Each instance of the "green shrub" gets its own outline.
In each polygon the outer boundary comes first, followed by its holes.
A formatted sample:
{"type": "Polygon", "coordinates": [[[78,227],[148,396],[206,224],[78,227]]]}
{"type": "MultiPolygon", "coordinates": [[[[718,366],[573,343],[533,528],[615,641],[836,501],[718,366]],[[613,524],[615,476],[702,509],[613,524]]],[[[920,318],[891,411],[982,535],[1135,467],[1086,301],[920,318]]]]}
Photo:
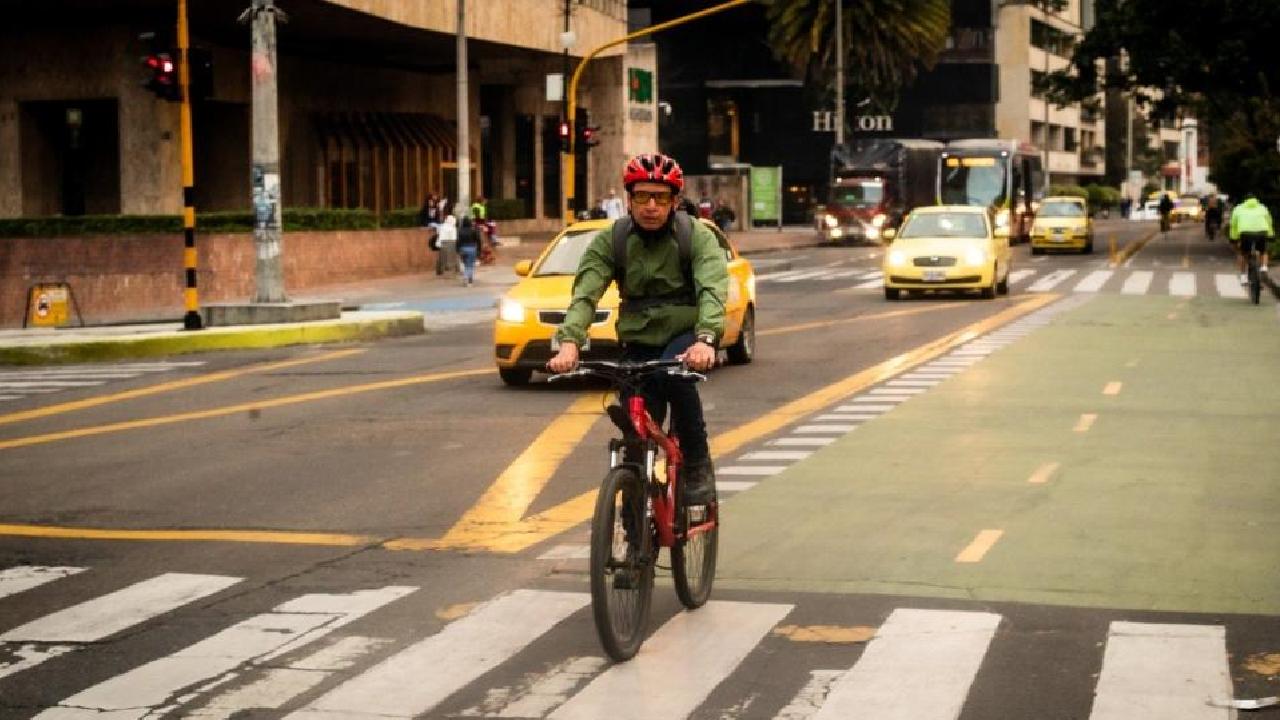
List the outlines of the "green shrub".
{"type": "Polygon", "coordinates": [[[386,212],[379,219],[379,227],[384,228],[400,228],[419,227],[419,219],[420,209],[407,207],[386,212]]]}
{"type": "MultiPolygon", "coordinates": [[[[176,215],[104,215],[92,216],[18,218],[0,218],[0,237],[14,238],[75,236],[101,234],[166,234],[182,232],[182,219],[176,215]]],[[[384,215],[381,220],[367,209],[285,208],[282,212],[283,230],[291,231],[373,230],[382,227],[412,227],[417,225],[417,209],[394,210],[384,215]]],[[[254,214],[246,211],[197,211],[196,222],[197,233],[251,232],[254,227],[254,214]]]]}
{"type": "Polygon", "coordinates": [[[1087,200],[1091,209],[1096,210],[1109,209],[1115,207],[1120,201],[1121,195],[1119,190],[1108,186],[1094,184],[1090,184],[1084,188],[1087,193],[1087,200]]]}
{"type": "Polygon", "coordinates": [[[1086,189],[1077,185],[1051,185],[1048,191],[1048,196],[1076,196],[1088,200],[1089,194],[1086,189]]]}
{"type": "Polygon", "coordinates": [[[517,198],[494,198],[487,201],[488,218],[495,220],[509,220],[529,218],[531,216],[524,200],[517,198]]]}

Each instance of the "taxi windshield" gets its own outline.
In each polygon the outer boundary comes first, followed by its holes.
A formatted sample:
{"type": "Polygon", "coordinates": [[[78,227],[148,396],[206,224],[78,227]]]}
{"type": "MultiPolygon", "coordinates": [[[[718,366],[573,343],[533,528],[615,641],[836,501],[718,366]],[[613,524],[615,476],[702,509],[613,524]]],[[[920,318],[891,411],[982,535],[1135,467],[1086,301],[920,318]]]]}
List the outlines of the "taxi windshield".
{"type": "Polygon", "coordinates": [[[1044,204],[1039,211],[1039,215],[1045,217],[1056,217],[1079,218],[1085,217],[1085,212],[1082,204],[1068,201],[1049,201],[1044,204]]]}
{"type": "Polygon", "coordinates": [[[538,277],[564,275],[575,275],[581,258],[590,242],[600,231],[596,229],[584,232],[570,233],[563,236],[538,266],[532,275],[538,277]]]}
{"type": "Polygon", "coordinates": [[[987,228],[982,216],[977,213],[924,213],[911,216],[899,234],[899,238],[987,238],[987,228]]]}

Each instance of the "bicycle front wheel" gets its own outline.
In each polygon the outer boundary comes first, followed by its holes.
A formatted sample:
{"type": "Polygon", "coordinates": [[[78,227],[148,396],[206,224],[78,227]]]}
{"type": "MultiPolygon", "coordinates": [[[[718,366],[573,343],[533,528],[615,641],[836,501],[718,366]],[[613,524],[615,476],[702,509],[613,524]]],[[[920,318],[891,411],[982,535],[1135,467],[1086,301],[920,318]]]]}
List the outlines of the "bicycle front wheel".
{"type": "Polygon", "coordinates": [[[672,571],[677,597],[686,608],[695,609],[705,604],[709,598],[715,575],[718,547],[718,508],[705,506],[682,507],[684,528],[696,528],[692,535],[688,535],[682,540],[677,541],[671,549],[672,571]],[[715,521],[707,526],[712,517],[715,521]]]}
{"type": "Polygon", "coordinates": [[[601,486],[592,522],[590,554],[590,581],[594,622],[602,645],[607,654],[616,661],[625,661],[634,656],[644,640],[654,580],[654,541],[646,494],[647,488],[639,473],[630,467],[615,467],[607,474],[601,486]]]}

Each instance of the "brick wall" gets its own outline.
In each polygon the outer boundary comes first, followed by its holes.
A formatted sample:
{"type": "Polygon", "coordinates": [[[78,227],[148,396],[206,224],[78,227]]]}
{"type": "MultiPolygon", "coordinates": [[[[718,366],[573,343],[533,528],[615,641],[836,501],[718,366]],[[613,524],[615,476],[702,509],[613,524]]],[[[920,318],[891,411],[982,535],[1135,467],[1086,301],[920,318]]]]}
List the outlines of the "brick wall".
{"type": "MultiPolygon", "coordinates": [[[[180,318],[183,313],[183,243],[180,235],[103,236],[27,239],[0,239],[0,327],[21,327],[29,286],[41,282],[69,282],[86,324],[95,324],[180,318]]],[[[434,254],[428,249],[423,231],[414,228],[370,231],[294,232],[284,235],[285,283],[290,296],[306,295],[307,288],[428,271],[434,269],[434,254]]],[[[254,290],[254,247],[251,233],[197,235],[200,302],[249,301],[254,290]]]]}

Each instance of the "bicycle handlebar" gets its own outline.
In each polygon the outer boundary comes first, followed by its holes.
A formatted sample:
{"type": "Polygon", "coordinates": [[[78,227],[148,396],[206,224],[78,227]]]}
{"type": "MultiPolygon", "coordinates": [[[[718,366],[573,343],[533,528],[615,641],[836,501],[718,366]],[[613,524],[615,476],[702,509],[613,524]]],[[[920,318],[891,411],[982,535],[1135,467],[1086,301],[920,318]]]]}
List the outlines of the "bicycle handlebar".
{"type": "Polygon", "coordinates": [[[581,361],[578,368],[569,372],[551,375],[547,381],[552,382],[578,377],[596,376],[618,383],[624,383],[632,379],[638,379],[644,376],[663,372],[669,376],[703,381],[707,380],[706,374],[688,370],[682,361],[673,359],[667,360],[662,359],[641,362],[627,361],[581,361]]]}

